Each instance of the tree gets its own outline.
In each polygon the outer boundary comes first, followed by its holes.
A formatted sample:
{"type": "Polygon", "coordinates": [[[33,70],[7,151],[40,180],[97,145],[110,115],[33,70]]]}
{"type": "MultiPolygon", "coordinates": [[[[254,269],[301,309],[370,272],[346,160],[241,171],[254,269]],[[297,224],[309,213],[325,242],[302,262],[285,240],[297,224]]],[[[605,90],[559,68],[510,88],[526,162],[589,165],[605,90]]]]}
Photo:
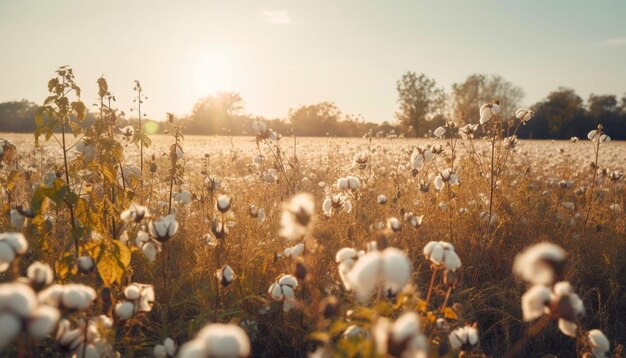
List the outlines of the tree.
{"type": "Polygon", "coordinates": [[[412,131],[416,136],[420,135],[420,131],[423,124],[442,112],[445,102],[445,95],[443,89],[437,87],[435,80],[429,78],[423,74],[417,76],[415,72],[409,72],[405,73],[397,83],[399,110],[395,115],[402,126],[408,131],[412,131]]]}
{"type": "Polygon", "coordinates": [[[583,100],[571,89],[561,87],[556,91],[550,93],[546,99],[533,106],[535,114],[533,118],[526,126],[521,128],[519,132],[520,136],[527,136],[540,139],[555,138],[568,138],[572,136],[582,137],[586,134],[585,129],[593,126],[583,106],[583,100]]]}
{"type": "Polygon", "coordinates": [[[324,136],[328,134],[335,135],[342,115],[341,110],[332,102],[323,102],[316,104],[303,106],[296,109],[290,109],[289,114],[289,118],[293,125],[298,136],[324,136]]]}
{"type": "Polygon", "coordinates": [[[241,132],[241,121],[234,120],[240,113],[243,107],[243,100],[239,94],[234,92],[221,92],[216,95],[203,98],[196,103],[193,109],[188,126],[189,133],[216,134],[222,134],[237,133],[241,132]]]}
{"type": "Polygon", "coordinates": [[[521,101],[525,95],[523,89],[515,85],[498,75],[471,74],[463,83],[456,83],[452,85],[452,93],[455,116],[462,112],[468,123],[479,116],[479,109],[482,104],[495,100],[499,100],[502,113],[502,118],[507,119],[513,116],[521,101]]]}

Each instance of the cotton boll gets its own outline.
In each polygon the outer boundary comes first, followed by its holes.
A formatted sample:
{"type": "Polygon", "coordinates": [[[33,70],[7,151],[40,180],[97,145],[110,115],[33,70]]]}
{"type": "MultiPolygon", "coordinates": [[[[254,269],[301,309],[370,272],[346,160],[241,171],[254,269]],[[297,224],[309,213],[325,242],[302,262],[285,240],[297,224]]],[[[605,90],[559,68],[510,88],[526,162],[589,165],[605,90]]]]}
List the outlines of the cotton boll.
{"type": "Polygon", "coordinates": [[[273,283],[268,290],[268,293],[273,300],[279,301],[283,299],[283,295],[281,287],[278,283],[273,283]]]}
{"type": "Polygon", "coordinates": [[[179,354],[179,358],[206,358],[208,355],[208,350],[204,341],[199,339],[195,339],[184,344],[181,348],[179,354]]]}
{"type": "Polygon", "coordinates": [[[154,262],[156,260],[156,256],[158,251],[157,246],[154,242],[148,242],[142,246],[142,251],[144,255],[150,262],[154,262]]]}
{"type": "Polygon", "coordinates": [[[564,319],[559,319],[558,322],[558,326],[562,333],[569,336],[574,337],[576,337],[576,332],[577,326],[576,324],[564,319]]]}
{"type": "Polygon", "coordinates": [[[134,314],[135,306],[132,302],[128,301],[124,301],[116,304],[114,311],[116,316],[122,320],[124,320],[128,319],[134,314]]]}
{"type": "Polygon", "coordinates": [[[21,214],[18,210],[14,209],[10,211],[10,218],[11,226],[17,229],[21,229],[25,227],[26,221],[26,217],[21,214]]]}
{"type": "Polygon", "coordinates": [[[34,311],[28,322],[27,333],[32,337],[36,339],[41,339],[52,333],[56,327],[60,317],[60,312],[55,308],[44,305],[43,304],[34,311]]]}
{"type": "Polygon", "coordinates": [[[25,318],[29,317],[36,308],[38,304],[38,299],[31,287],[24,284],[18,283],[14,283],[12,291],[8,298],[8,302],[7,307],[15,314],[20,317],[25,318]]]}
{"type": "Polygon", "coordinates": [[[168,354],[166,349],[164,345],[160,344],[157,344],[153,349],[153,356],[156,358],[166,358],[168,354]]]}
{"type": "Polygon", "coordinates": [[[290,275],[284,275],[279,279],[278,283],[281,285],[284,285],[289,286],[293,288],[295,288],[298,286],[298,282],[296,278],[294,276],[290,275]]]}
{"type": "Polygon", "coordinates": [[[155,294],[154,289],[152,285],[142,285],[141,294],[138,307],[138,311],[143,312],[150,312],[155,301],[155,294]]]}
{"type": "Polygon", "coordinates": [[[374,251],[366,254],[358,260],[348,274],[348,278],[351,288],[355,290],[358,299],[362,302],[366,302],[371,296],[376,286],[380,280],[379,275],[380,265],[382,258],[382,254],[378,251],[374,251]]]}
{"type": "Polygon", "coordinates": [[[80,271],[84,273],[87,273],[92,271],[95,266],[95,264],[93,260],[90,256],[82,256],[77,259],[77,265],[80,271]]]}
{"type": "Polygon", "coordinates": [[[242,357],[249,356],[250,352],[250,342],[244,330],[238,326],[225,324],[210,324],[202,329],[199,333],[197,339],[204,341],[208,356],[217,358],[238,357],[242,357]]]}
{"type": "Polygon", "coordinates": [[[62,285],[55,284],[46,288],[38,293],[38,300],[40,304],[49,305],[55,307],[60,307],[61,301],[63,294],[64,290],[62,285]]]}
{"type": "Polygon", "coordinates": [[[588,337],[592,348],[592,352],[595,357],[605,357],[610,350],[610,343],[608,339],[603,332],[597,329],[593,329],[588,332],[588,337]]]}
{"type": "Polygon", "coordinates": [[[0,272],[4,272],[9,268],[10,264],[15,258],[15,252],[12,246],[8,243],[3,240],[0,243],[0,272]]]}
{"type": "Polygon", "coordinates": [[[0,235],[0,242],[3,240],[13,248],[15,254],[22,255],[26,253],[28,248],[28,243],[25,237],[22,233],[5,233],[0,235]]]}
{"type": "Polygon", "coordinates": [[[283,295],[283,311],[287,312],[291,310],[291,308],[293,308],[295,301],[295,293],[292,287],[287,285],[281,285],[281,287],[283,295]]]}
{"type": "Polygon", "coordinates": [[[83,285],[77,284],[69,284],[64,286],[63,295],[61,300],[64,307],[69,309],[84,310],[88,307],[91,302],[95,299],[96,295],[95,291],[91,287],[83,285]]]}
{"type": "Polygon", "coordinates": [[[535,285],[528,290],[522,297],[522,308],[524,321],[528,322],[533,320],[541,316],[545,313],[545,309],[547,304],[550,300],[550,291],[547,287],[539,285],[535,285]]]}
{"type": "Polygon", "coordinates": [[[388,248],[383,251],[383,271],[387,283],[391,284],[394,290],[399,290],[407,284],[410,278],[411,270],[411,264],[405,253],[398,249],[394,248],[388,248]]]}
{"type": "Polygon", "coordinates": [[[37,261],[30,265],[27,270],[27,276],[32,283],[38,289],[51,284],[53,279],[53,273],[51,267],[48,265],[37,261]]]}
{"type": "Polygon", "coordinates": [[[138,300],[141,294],[141,291],[139,286],[134,284],[131,284],[124,289],[124,293],[125,297],[129,300],[138,300]]]}
{"type": "Polygon", "coordinates": [[[21,330],[21,322],[17,317],[10,313],[0,313],[0,352],[18,335],[21,330]]]}
{"type": "Polygon", "coordinates": [[[167,354],[173,357],[175,355],[176,351],[176,344],[172,338],[168,337],[164,340],[164,344],[163,344],[166,349],[167,354]]]}

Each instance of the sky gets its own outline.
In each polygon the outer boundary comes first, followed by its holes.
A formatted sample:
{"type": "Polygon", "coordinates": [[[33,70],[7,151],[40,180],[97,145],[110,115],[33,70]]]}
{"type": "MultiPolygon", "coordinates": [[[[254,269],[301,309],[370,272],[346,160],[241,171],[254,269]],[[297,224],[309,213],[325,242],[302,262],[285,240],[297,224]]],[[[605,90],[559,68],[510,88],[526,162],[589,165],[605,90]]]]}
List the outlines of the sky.
{"type": "Polygon", "coordinates": [[[181,115],[189,114],[198,99],[222,91],[237,91],[245,101],[245,113],[273,118],[286,118],[290,108],[332,100],[344,113],[359,114],[367,121],[393,121],[397,105],[396,82],[407,70],[426,74],[448,91],[453,83],[462,81],[472,73],[498,74],[525,90],[524,104],[533,104],[561,86],[572,88],[585,99],[591,94],[615,94],[619,98],[626,93],[626,1],[539,0],[509,1],[396,0],[392,1],[357,0],[275,1],[209,0],[151,1],[125,0],[91,1],[83,0],[0,0],[0,102],[24,99],[42,103],[47,94],[47,83],[59,65],[71,65],[83,91],[82,100],[87,104],[96,103],[97,79],[103,74],[117,100],[117,107],[128,113],[133,104],[133,80],[139,80],[147,97],[142,109],[150,118],[164,119],[166,111],[181,115]]]}

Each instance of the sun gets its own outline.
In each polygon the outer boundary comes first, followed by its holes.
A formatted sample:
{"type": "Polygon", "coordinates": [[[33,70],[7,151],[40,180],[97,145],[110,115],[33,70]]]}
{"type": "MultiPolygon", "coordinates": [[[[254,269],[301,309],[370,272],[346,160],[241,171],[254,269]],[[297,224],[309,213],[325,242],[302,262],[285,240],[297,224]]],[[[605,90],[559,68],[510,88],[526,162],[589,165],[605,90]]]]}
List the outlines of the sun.
{"type": "Polygon", "coordinates": [[[224,91],[233,90],[233,79],[234,73],[232,57],[225,51],[208,50],[202,52],[194,58],[191,70],[192,78],[192,86],[194,94],[199,97],[216,94],[217,92],[224,91]]]}

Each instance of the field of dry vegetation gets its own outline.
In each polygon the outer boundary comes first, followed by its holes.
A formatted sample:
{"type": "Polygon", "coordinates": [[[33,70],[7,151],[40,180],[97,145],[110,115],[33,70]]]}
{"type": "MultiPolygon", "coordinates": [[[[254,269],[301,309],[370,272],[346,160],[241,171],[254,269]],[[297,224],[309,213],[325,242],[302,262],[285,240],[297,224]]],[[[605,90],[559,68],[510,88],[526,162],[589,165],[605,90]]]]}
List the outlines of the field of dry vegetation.
{"type": "Polygon", "coordinates": [[[255,137],[185,137],[175,118],[169,117],[169,135],[147,137],[137,128],[117,128],[116,111],[106,106],[106,83],[99,82],[102,100],[98,120],[87,130],[74,125],[84,108],[67,100],[67,81],[49,84],[51,97],[38,121],[38,147],[32,135],[2,134],[0,246],[0,351],[6,356],[100,356],[263,357],[339,356],[450,357],[622,356],[626,330],[626,230],[623,169],[626,157],[626,144],[611,141],[599,128],[588,137],[566,141],[517,141],[513,132],[533,115],[523,111],[509,122],[500,119],[496,103],[476,108],[481,124],[449,123],[429,139],[403,139],[376,133],[358,139],[282,137],[262,123],[254,124],[255,137]]]}

